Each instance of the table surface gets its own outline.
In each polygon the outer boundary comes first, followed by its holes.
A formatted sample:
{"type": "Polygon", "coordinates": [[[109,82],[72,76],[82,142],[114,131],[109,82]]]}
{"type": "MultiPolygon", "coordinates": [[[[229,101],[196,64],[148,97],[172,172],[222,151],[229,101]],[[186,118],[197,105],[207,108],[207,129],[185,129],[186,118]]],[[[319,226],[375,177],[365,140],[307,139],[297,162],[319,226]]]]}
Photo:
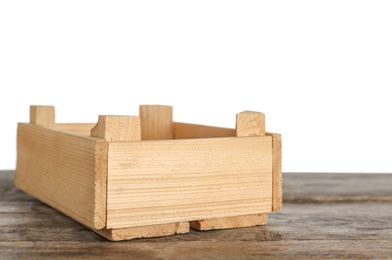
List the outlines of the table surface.
{"type": "Polygon", "coordinates": [[[45,258],[104,259],[134,258],[139,259],[261,259],[367,259],[372,258],[377,259],[392,258],[392,174],[283,173],[283,207],[281,211],[269,214],[269,223],[265,226],[200,232],[192,230],[188,234],[118,242],[110,242],[76,222],[16,188],[13,183],[14,171],[0,171],[0,259],[41,259],[45,258]]]}

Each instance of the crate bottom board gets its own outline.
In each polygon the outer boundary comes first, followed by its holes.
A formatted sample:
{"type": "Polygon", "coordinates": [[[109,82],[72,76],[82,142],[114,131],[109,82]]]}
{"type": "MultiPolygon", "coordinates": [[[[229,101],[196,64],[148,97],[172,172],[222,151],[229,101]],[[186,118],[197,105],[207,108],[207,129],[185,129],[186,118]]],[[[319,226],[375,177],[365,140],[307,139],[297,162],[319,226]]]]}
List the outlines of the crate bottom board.
{"type": "Polygon", "coordinates": [[[201,231],[246,227],[262,225],[266,225],[268,221],[268,214],[264,213],[260,214],[256,214],[209,219],[187,222],[183,222],[136,227],[117,229],[105,229],[99,230],[91,229],[94,231],[104,237],[112,241],[118,241],[135,239],[140,238],[146,238],[167,236],[188,233],[191,228],[201,231]]]}

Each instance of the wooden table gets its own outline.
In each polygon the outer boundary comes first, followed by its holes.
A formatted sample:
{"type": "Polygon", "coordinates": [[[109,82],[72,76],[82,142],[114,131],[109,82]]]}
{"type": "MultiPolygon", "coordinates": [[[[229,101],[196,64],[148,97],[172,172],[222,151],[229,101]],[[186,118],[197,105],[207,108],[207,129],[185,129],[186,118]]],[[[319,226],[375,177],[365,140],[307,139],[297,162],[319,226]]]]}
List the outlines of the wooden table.
{"type": "Polygon", "coordinates": [[[0,171],[0,259],[31,258],[40,259],[44,258],[117,259],[121,258],[148,259],[310,259],[338,258],[343,259],[392,259],[392,175],[384,174],[289,173],[283,173],[283,209],[279,212],[270,214],[269,224],[265,226],[204,232],[192,231],[188,234],[165,237],[118,242],[110,242],[76,222],[19,190],[13,184],[14,171],[0,171]]]}

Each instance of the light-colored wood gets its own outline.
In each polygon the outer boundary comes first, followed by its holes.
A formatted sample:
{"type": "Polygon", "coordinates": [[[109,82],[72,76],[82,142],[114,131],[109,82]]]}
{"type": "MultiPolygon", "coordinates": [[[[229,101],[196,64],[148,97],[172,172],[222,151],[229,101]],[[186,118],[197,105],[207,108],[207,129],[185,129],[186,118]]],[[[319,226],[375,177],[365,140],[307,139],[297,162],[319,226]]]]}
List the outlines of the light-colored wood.
{"type": "Polygon", "coordinates": [[[245,112],[238,113],[236,119],[236,135],[239,137],[243,137],[256,136],[265,135],[265,116],[263,113],[250,111],[243,111],[245,112]]]}
{"type": "Polygon", "coordinates": [[[140,121],[141,127],[141,140],[156,140],[173,139],[174,132],[173,127],[173,110],[171,106],[159,105],[140,105],[139,110],[140,121]]]}
{"type": "Polygon", "coordinates": [[[145,237],[163,236],[188,232],[189,226],[201,230],[232,228],[267,224],[267,212],[278,211],[282,207],[281,138],[279,134],[265,134],[265,115],[259,112],[245,111],[236,115],[236,129],[173,122],[173,107],[157,105],[140,106],[139,116],[99,116],[97,124],[83,123],[55,123],[55,111],[53,106],[30,106],[30,124],[18,124],[18,156],[15,183],[18,187],[111,240],[121,240],[145,237]]]}
{"type": "MultiPolygon", "coordinates": [[[[98,139],[95,143],[95,154],[94,156],[95,160],[95,164],[94,171],[89,174],[94,176],[94,200],[93,204],[87,206],[89,207],[93,206],[94,214],[94,224],[93,228],[98,230],[103,228],[106,226],[107,214],[107,173],[108,165],[107,161],[108,155],[107,156],[108,148],[108,143],[98,139]]],[[[89,166],[85,165],[84,167],[79,167],[82,169],[89,166]]],[[[82,197],[85,196],[82,192],[82,197]]],[[[86,168],[86,175],[88,171],[86,168]]]]}
{"type": "Polygon", "coordinates": [[[106,141],[90,137],[63,132],[32,124],[18,123],[17,146],[18,151],[15,184],[21,189],[83,224],[91,228],[100,229],[105,226],[106,192],[106,177],[105,166],[106,141]]]}
{"type": "Polygon", "coordinates": [[[52,127],[55,125],[55,110],[54,106],[30,106],[30,123],[43,126],[52,127]]]}
{"type": "MultiPolygon", "coordinates": [[[[198,220],[191,222],[191,227],[198,230],[208,230],[215,229],[232,228],[245,227],[255,225],[261,225],[267,223],[267,214],[252,214],[248,215],[234,216],[218,218],[198,220]]],[[[242,137],[261,136],[265,134],[265,129],[264,114],[257,112],[247,111],[239,113],[236,117],[236,129],[231,133],[238,137],[242,137]]]]}
{"type": "Polygon", "coordinates": [[[94,230],[94,231],[108,239],[112,241],[130,240],[131,239],[142,238],[159,237],[172,235],[179,234],[184,234],[189,232],[190,226],[189,222],[180,222],[182,223],[165,224],[145,226],[136,227],[119,229],[112,229],[94,230]]]}
{"type": "Polygon", "coordinates": [[[91,136],[103,138],[108,141],[141,141],[140,126],[140,122],[139,117],[135,116],[106,116],[100,115],[97,124],[91,130],[91,136]]]}
{"type": "MultiPolygon", "coordinates": [[[[140,122],[139,117],[133,116],[99,116],[99,120],[95,127],[91,131],[91,136],[103,138],[109,141],[140,141],[141,137],[140,130],[140,122]]],[[[189,232],[189,222],[182,223],[176,223],[153,225],[138,227],[114,229],[109,229],[93,230],[109,239],[114,241],[121,240],[125,240],[137,238],[157,237],[162,236],[185,233],[189,232]]]]}
{"type": "Polygon", "coordinates": [[[56,123],[54,127],[60,131],[63,131],[75,133],[89,136],[92,128],[97,124],[95,123],[56,123]]]}
{"type": "Polygon", "coordinates": [[[272,144],[273,162],[273,166],[272,173],[273,171],[272,184],[273,188],[272,189],[273,194],[272,195],[272,211],[279,211],[282,207],[282,166],[281,168],[282,160],[282,147],[281,136],[280,134],[272,133],[267,133],[267,135],[272,137],[272,144]]]}
{"type": "Polygon", "coordinates": [[[191,228],[201,231],[221,229],[235,228],[255,226],[262,225],[266,225],[268,222],[268,214],[264,213],[265,214],[254,214],[241,216],[237,216],[220,218],[207,219],[205,220],[191,221],[190,224],[191,228]]]}
{"type": "Polygon", "coordinates": [[[212,218],[251,214],[266,213],[271,211],[272,203],[272,138],[268,136],[261,137],[192,139],[136,142],[110,142],[108,153],[108,167],[107,228],[111,229],[189,221],[212,218]]]}
{"type": "Polygon", "coordinates": [[[235,129],[229,128],[218,127],[193,124],[186,123],[174,122],[174,139],[180,139],[203,138],[226,137],[232,137],[236,136],[236,132],[235,129]]]}

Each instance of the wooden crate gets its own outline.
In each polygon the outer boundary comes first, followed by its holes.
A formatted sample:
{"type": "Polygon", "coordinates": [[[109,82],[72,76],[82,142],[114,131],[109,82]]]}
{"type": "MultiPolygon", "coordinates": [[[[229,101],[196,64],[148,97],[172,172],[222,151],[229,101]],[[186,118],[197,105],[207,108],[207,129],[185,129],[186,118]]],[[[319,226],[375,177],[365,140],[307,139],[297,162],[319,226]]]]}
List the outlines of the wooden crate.
{"type": "Polygon", "coordinates": [[[245,111],[236,115],[236,129],[173,122],[172,107],[157,105],[140,105],[139,116],[99,116],[98,123],[56,123],[54,106],[30,106],[30,123],[19,123],[17,135],[17,164],[15,180],[16,186],[110,240],[121,240],[187,233],[190,227],[199,230],[208,230],[263,225],[267,224],[267,213],[280,210],[282,203],[281,156],[281,138],[279,134],[265,132],[264,113],[245,111]]]}

